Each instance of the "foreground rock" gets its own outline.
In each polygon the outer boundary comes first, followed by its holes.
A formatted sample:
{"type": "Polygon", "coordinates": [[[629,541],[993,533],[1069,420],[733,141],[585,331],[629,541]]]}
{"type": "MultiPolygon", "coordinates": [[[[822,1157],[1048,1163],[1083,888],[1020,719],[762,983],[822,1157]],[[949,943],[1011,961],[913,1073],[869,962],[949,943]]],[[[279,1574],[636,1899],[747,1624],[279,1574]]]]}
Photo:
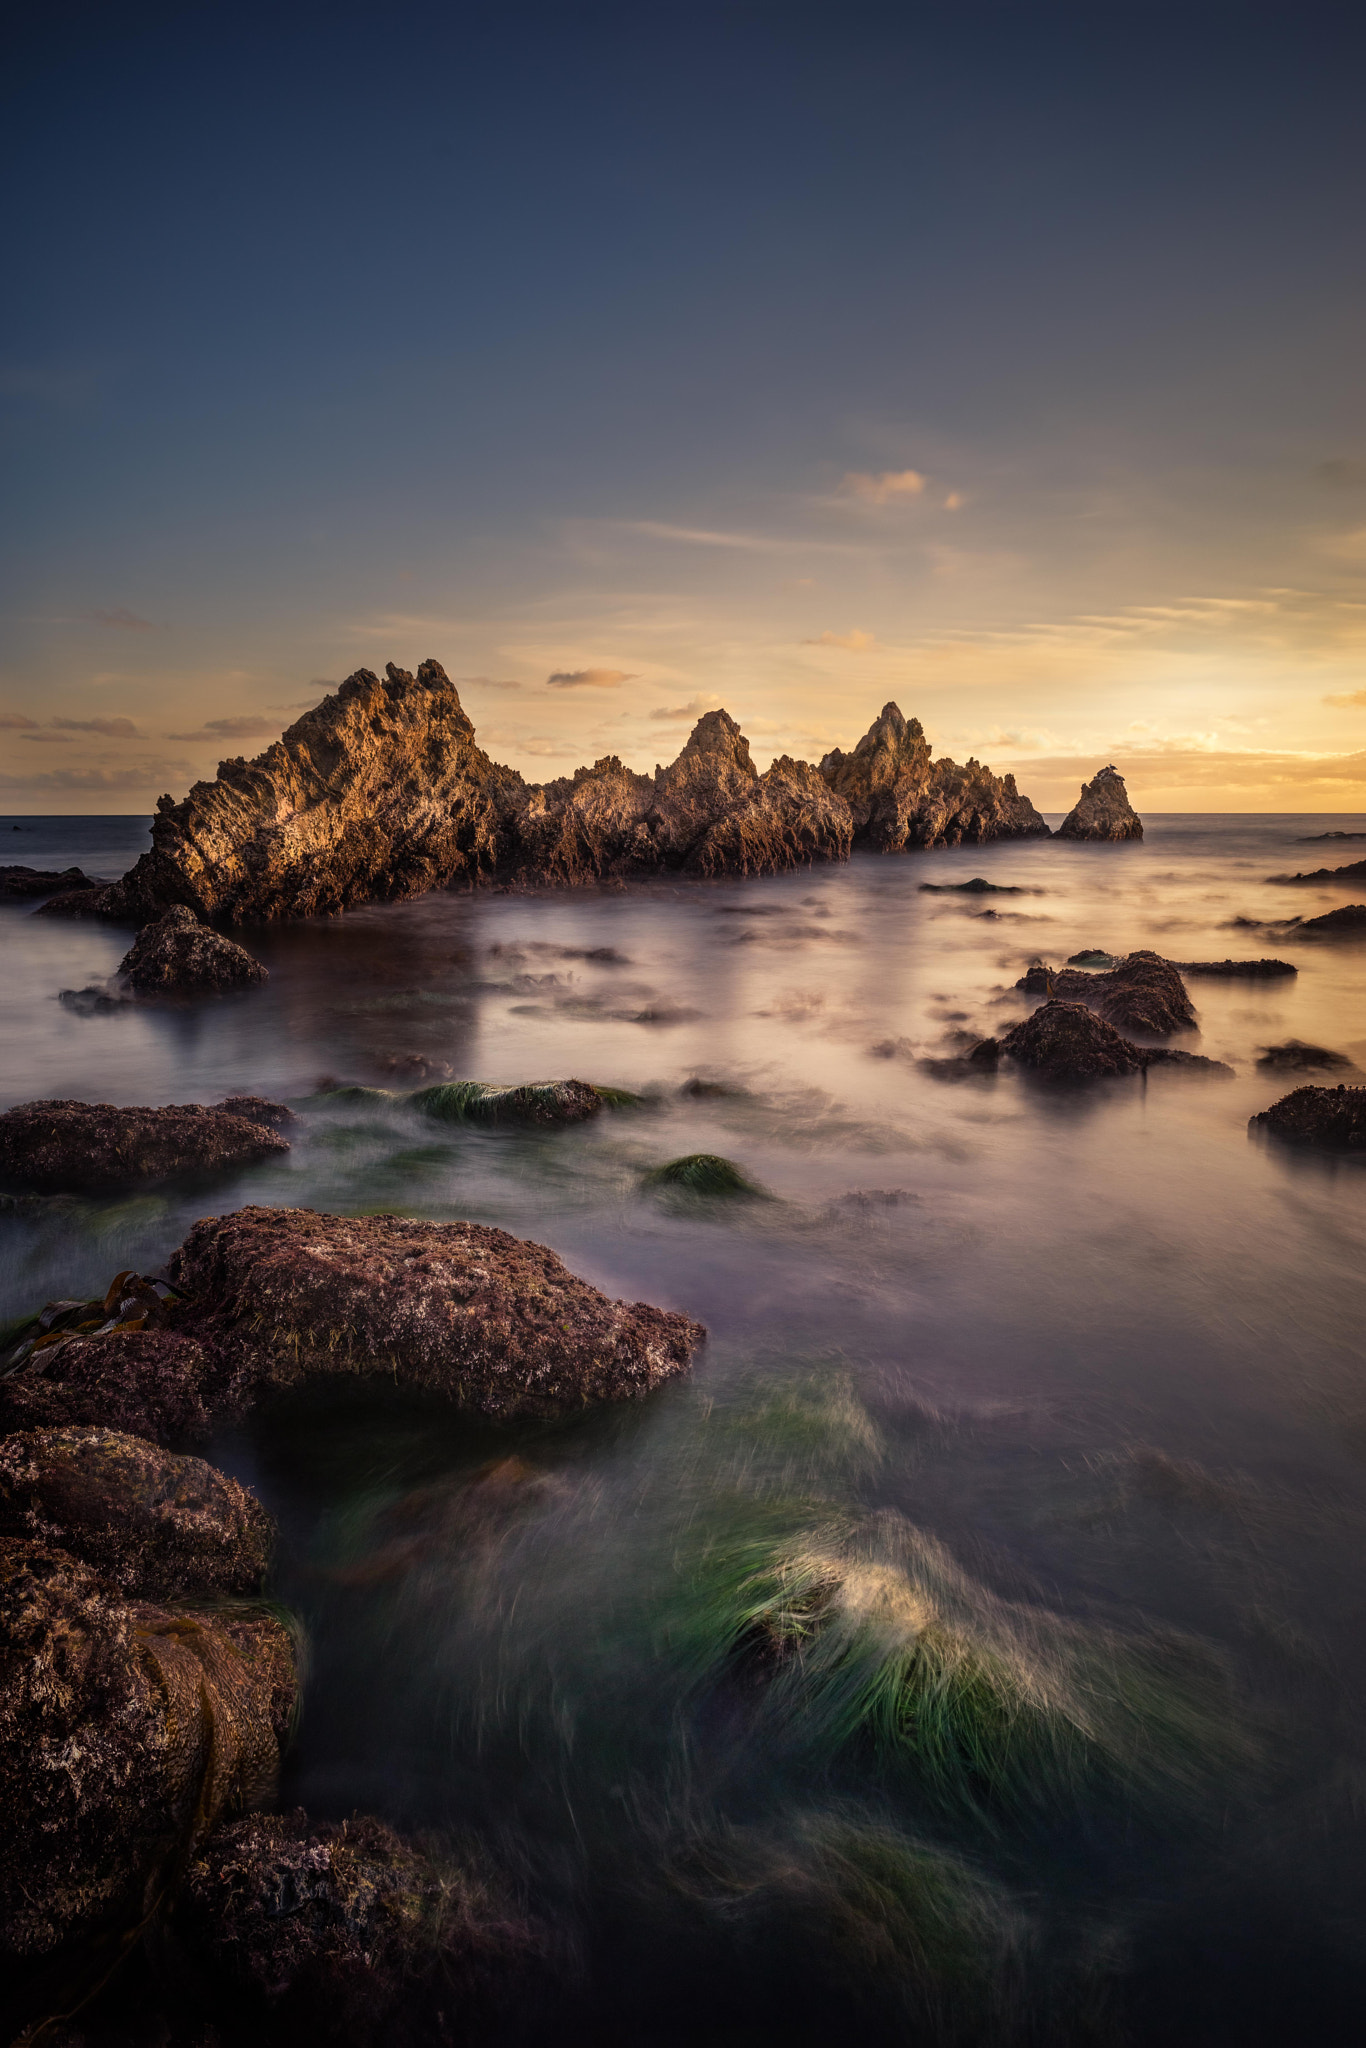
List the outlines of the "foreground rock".
{"type": "Polygon", "coordinates": [[[415,1850],[375,1817],[359,1816],[339,1825],[319,1825],[300,1811],[252,1816],[224,1826],[204,1843],[189,1865],[173,1924],[178,1945],[223,1999],[289,2042],[323,2038],[344,2044],[464,2042],[527,2002],[546,1981],[546,1951],[538,1932],[479,1870],[415,1850]]]}
{"type": "Polygon", "coordinates": [[[137,995],[220,993],[266,982],[269,971],[242,947],[204,924],[192,909],[177,903],[143,929],[116,971],[116,977],[137,995]]]}
{"type": "Polygon", "coordinates": [[[224,1173],[289,1150],[288,1142],[259,1121],[198,1104],[128,1108],[60,1099],[23,1104],[0,1115],[0,1181],[30,1193],[103,1193],[186,1174],[224,1173]]]}
{"type": "Polygon", "coordinates": [[[0,900],[42,899],[79,890],[93,890],[104,886],[75,867],[60,871],[45,871],[17,865],[0,866],[0,900]]]}
{"type": "Polygon", "coordinates": [[[1017,989],[1030,993],[1049,994],[1066,1003],[1084,1003],[1120,1030],[1142,1032],[1158,1036],[1197,1027],[1197,1019],[1179,971],[1151,951],[1141,950],[1120,959],[1109,973],[1091,973],[1072,967],[1057,970],[1035,965],[1016,984],[1017,989]]]}
{"type": "Polygon", "coordinates": [[[934,763],[919,719],[906,720],[895,703],[888,703],[863,739],[847,754],[837,749],[823,757],[819,771],[831,789],[844,799],[852,813],[855,843],[885,852],[1050,835],[1050,829],[1028,798],[1019,794],[1012,774],[1000,778],[971,758],[963,768],[947,758],[934,763]]]}
{"type": "Polygon", "coordinates": [[[1233,1072],[1227,1065],[1201,1056],[1165,1049],[1140,1048],[1123,1037],[1110,1023],[1082,1004],[1052,999],[999,1040],[999,1053],[1047,1079],[1089,1079],[1132,1074],[1160,1065],[1227,1075],[1233,1072]]]}
{"type": "Polygon", "coordinates": [[[1321,1150],[1366,1152],[1366,1087],[1348,1088],[1341,1084],[1334,1088],[1308,1085],[1297,1089],[1250,1120],[1249,1130],[1261,1132],[1289,1144],[1321,1150]]]}
{"type": "Polygon", "coordinates": [[[0,1970],[12,2028],[60,2003],[66,2008],[118,1958],[120,1940],[141,1925],[192,1850],[224,1812],[270,1796],[294,1694],[293,1659],[286,1631],[274,1620],[127,1601],[113,1583],[61,1549],[5,1537],[0,1540],[0,1844],[0,1970]]]}
{"type": "Polygon", "coordinates": [[[63,1549],[95,1569],[127,1596],[158,1600],[191,1594],[244,1595],[260,1591],[275,1532],[270,1516],[242,1486],[200,1459],[176,1455],[142,1439],[110,1429],[89,1427],[27,1431],[0,1440],[0,1536],[24,1538],[63,1549]]]}
{"type": "Polygon", "coordinates": [[[1099,770],[1091,782],[1083,785],[1079,800],[1058,829],[1058,836],[1091,841],[1118,842],[1143,839],[1143,825],[1129,800],[1123,778],[1112,764],[1099,770]]]}

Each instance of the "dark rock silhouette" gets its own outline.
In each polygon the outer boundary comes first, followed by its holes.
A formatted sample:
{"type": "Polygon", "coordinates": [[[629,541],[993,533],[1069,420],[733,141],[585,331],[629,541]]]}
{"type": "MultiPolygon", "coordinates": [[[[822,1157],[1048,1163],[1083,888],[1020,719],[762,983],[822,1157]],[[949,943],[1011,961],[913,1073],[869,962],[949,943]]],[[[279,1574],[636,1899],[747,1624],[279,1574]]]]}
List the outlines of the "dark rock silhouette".
{"type": "Polygon", "coordinates": [[[1176,962],[1170,963],[1184,976],[1230,979],[1265,979],[1280,978],[1296,974],[1298,970],[1294,965],[1276,959],[1236,960],[1230,958],[1220,962],[1176,962]]]}
{"type": "Polygon", "coordinates": [[[1113,765],[1107,765],[1088,783],[1083,785],[1078,803],[1058,828],[1058,836],[1085,840],[1115,842],[1143,839],[1143,825],[1129,801],[1123,778],[1113,765]]]}
{"type": "Polygon", "coordinates": [[[24,866],[0,865],[0,900],[29,899],[45,899],[59,894],[98,889],[104,886],[75,867],[60,871],[43,871],[24,866]]]}
{"type": "Polygon", "coordinates": [[[946,758],[934,763],[919,719],[906,720],[895,703],[888,703],[869,731],[848,754],[836,749],[823,758],[819,770],[831,789],[844,799],[852,812],[855,843],[886,852],[1015,838],[1049,836],[1049,828],[1028,798],[1019,794],[1012,774],[1000,778],[971,758],[963,768],[946,758]]]}
{"type": "Polygon", "coordinates": [[[1348,1088],[1341,1084],[1333,1088],[1306,1084],[1251,1118],[1248,1127],[1291,1145],[1330,1151],[1354,1151],[1366,1156],[1366,1087],[1348,1088]]]}
{"type": "Polygon", "coordinates": [[[156,1181],[190,1173],[221,1173],[290,1150],[287,1141],[258,1121],[195,1104],[129,1108],[57,1099],[23,1104],[0,1115],[0,1181],[33,1193],[114,1192],[132,1183],[156,1181]]]}
{"type": "Polygon", "coordinates": [[[136,1436],[101,1427],[29,1430],[0,1440],[0,1536],[21,1537],[63,1549],[100,1572],[128,1596],[154,1600],[192,1594],[245,1595],[260,1589],[275,1533],[270,1516],[240,1484],[198,1459],[174,1454],[136,1436]]]}
{"type": "Polygon", "coordinates": [[[1292,874],[1270,875],[1267,879],[1272,884],[1285,884],[1344,885],[1348,883],[1366,879],[1366,858],[1334,869],[1325,868],[1292,874]]]}
{"type": "Polygon", "coordinates": [[[1354,1069],[1354,1063],[1348,1056],[1296,1039],[1291,1039],[1282,1043],[1261,1048],[1256,1063],[1259,1069],[1296,1072],[1304,1072],[1354,1069]]]}
{"type": "Polygon", "coordinates": [[[1044,1079],[1063,1080],[1098,1078],[1131,1074],[1162,1065],[1227,1075],[1233,1071],[1224,1063],[1179,1051],[1141,1048],[1124,1038],[1110,1023],[1083,1004],[1052,999],[999,1040],[999,1055],[1019,1063],[1044,1079]]]}
{"type": "Polygon", "coordinates": [[[1066,1003],[1082,1002],[1119,1029],[1160,1036],[1196,1027],[1196,1016],[1177,968],[1150,951],[1139,950],[1123,958],[1109,972],[1091,973],[1072,967],[1056,970],[1033,965],[1015,986],[1022,991],[1053,996],[1066,1003]]]}
{"type": "Polygon", "coordinates": [[[175,903],[153,922],[144,926],[116,971],[116,978],[139,996],[219,992],[266,982],[269,971],[241,946],[203,923],[192,908],[175,903]]]}
{"type": "Polygon", "coordinates": [[[1327,938],[1345,938],[1366,937],[1366,903],[1344,906],[1315,917],[1294,922],[1294,936],[1311,936],[1327,938]]]}

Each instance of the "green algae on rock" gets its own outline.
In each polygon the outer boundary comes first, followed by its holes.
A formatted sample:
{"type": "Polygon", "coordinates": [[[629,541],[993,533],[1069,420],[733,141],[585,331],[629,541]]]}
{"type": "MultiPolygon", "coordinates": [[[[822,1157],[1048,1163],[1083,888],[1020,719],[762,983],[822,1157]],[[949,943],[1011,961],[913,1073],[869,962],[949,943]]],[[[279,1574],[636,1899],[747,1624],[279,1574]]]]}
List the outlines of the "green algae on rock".
{"type": "Polygon", "coordinates": [[[413,1109],[440,1121],[492,1125],[552,1125],[582,1122],[596,1116],[605,1108],[631,1106],[640,1099],[624,1091],[604,1088],[575,1079],[501,1085],[473,1081],[440,1083],[414,1093],[408,1099],[413,1109]]]}
{"type": "Polygon", "coordinates": [[[700,1199],[719,1199],[772,1200],[768,1191],[749,1179],[734,1163],[719,1155],[700,1153],[680,1157],[647,1171],[641,1184],[649,1190],[668,1191],[700,1199]]]}

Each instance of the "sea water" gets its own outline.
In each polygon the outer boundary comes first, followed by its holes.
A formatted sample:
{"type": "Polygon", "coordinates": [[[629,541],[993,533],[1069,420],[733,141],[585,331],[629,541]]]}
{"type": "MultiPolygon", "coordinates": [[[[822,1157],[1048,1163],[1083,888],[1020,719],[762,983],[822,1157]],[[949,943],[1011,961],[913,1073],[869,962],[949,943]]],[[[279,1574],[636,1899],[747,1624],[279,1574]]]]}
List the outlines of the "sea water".
{"type": "MultiPolygon", "coordinates": [[[[0,1314],[102,1289],[118,1268],[159,1269],[197,1216],[255,1203],[478,1220],[545,1243],[608,1294],[686,1311],[710,1332],[692,1373],[640,1404],[501,1429],[376,1388],[319,1386],[219,1439],[209,1453],[255,1487],[281,1524],[272,1592],[298,1615],[308,1643],[304,1706],[283,1793],[322,1818],[375,1810],[401,1827],[455,1830],[501,1864],[574,1958],[564,2026],[574,2038],[633,2041],[865,2039],[1230,2041],[1355,2040],[1366,1987],[1366,1592],[1366,1162],[1278,1151],[1247,1125],[1300,1078],[1258,1068],[1259,1049],[1296,1037],[1366,1063],[1366,949],[1247,927],[1366,898],[1363,885],[1287,887],[1269,876],[1360,858],[1366,842],[1301,843],[1360,818],[1155,817],[1141,845],[1010,844],[817,867],[774,879],[534,893],[455,893],[238,933],[272,977],[239,997],[85,1012],[61,997],[111,976],[130,934],[3,905],[3,1095],[165,1104],[258,1092],[300,1109],[289,1155],[203,1188],[24,1206],[0,1216],[0,1314]],[[1136,1650],[1181,1666],[1228,1742],[1152,1724],[1145,1766],[1112,1786],[945,1787],[929,1768],[924,1731],[831,1722],[789,1650],[776,1712],[771,1664],[733,1636],[734,1580],[763,1589],[773,1557],[840,1556],[853,1578],[925,1603],[927,1643],[946,1625],[1025,1646],[1061,1699],[1084,1660],[1136,1650]],[[933,1065],[1029,1011],[1016,983],[1032,960],[1142,947],[1179,961],[1278,956],[1299,968],[1284,980],[1190,980],[1200,1030],[1172,1040],[1233,1067],[1049,1090],[1010,1070],[951,1080],[933,1065]],[[404,1095],[445,1075],[498,1083],[573,1076],[641,1094],[641,1106],[558,1131],[485,1131],[424,1121],[404,1095]],[[921,1850],[988,1889],[1000,1915],[980,1961],[919,1959],[885,1855],[921,1850]],[[698,1151],[730,1159],[765,1198],[711,1204],[652,1193],[651,1168],[698,1151]],[[978,876],[1020,893],[926,892],[978,876]],[[327,1101],[338,1082],[390,1093],[327,1101]]],[[[3,820],[9,860],[115,875],[146,845],[146,819],[3,820]]]]}

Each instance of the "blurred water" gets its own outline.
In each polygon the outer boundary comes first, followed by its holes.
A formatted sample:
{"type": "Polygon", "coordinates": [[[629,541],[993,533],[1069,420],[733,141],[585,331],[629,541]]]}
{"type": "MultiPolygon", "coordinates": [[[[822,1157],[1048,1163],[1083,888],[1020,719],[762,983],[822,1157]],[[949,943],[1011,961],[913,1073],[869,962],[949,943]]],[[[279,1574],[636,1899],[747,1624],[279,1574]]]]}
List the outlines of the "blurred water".
{"type": "MultiPolygon", "coordinates": [[[[355,1391],[316,1393],[214,1451],[257,1485],[283,1524],[278,1590],[308,1621],[313,1669],[288,1791],[322,1813],[373,1807],[406,1824],[474,1820],[521,1867],[540,1902],[576,1921],[588,1960],[586,2037],[815,2039],[831,2022],[802,1973],[782,2023],[753,2015],[745,1965],[642,1891],[700,1829],[767,1826],[823,1800],[936,1835],[1034,1904],[1047,1953],[1103,1955],[1109,2010],[1136,2041],[1348,2040],[1363,1990],[1362,1530],[1366,1527],[1366,1166],[1275,1153],[1249,1139],[1246,1119],[1295,1083],[1255,1069],[1256,1048],[1294,1036],[1366,1059],[1366,951],[1227,927],[1366,898],[1366,889],[1284,889],[1268,875],[1359,858],[1363,845],[1295,843],[1359,818],[1153,818],[1139,847],[1028,844],[848,863],[767,881],[566,893],[453,895],[241,934],[272,971],[268,988],[205,1004],[79,1016],[56,999],[112,972],[129,934],[4,907],[3,1106],[44,1095],[166,1103],[247,1090],[305,1102],[324,1076],[402,1090],[431,1074],[505,1082],[570,1075],[647,1093],[647,1107],[558,1133],[483,1134],[422,1122],[399,1102],[310,1108],[289,1158],[199,1194],[167,1191],[0,1218],[3,1314],[161,1264],[197,1215],[250,1201],[477,1219],[543,1240],[609,1293],[689,1310],[712,1334],[692,1379],[639,1408],[501,1433],[355,1391]],[[757,1498],[817,1499],[846,1516],[892,1512],[935,1538],[991,1594],[1095,1628],[1182,1630],[1222,1659],[1264,1759],[1201,1823],[1065,1822],[1052,1832],[965,1832],[854,1755],[798,1763],[734,1701],[691,1685],[668,1621],[701,1533],[757,1498]],[[1051,1095],[1006,1072],[951,1085],[916,1063],[1025,1013],[1013,985],[1031,958],[1142,946],[1176,959],[1288,957],[1299,975],[1270,983],[1191,981],[1201,1031],[1184,1042],[1235,1066],[1232,1081],[1171,1074],[1051,1095]],[[722,1152],[779,1199],[713,1213],[665,1208],[640,1189],[644,1169],[688,1151],[722,1152]],[[981,875],[1030,893],[960,898],[921,890],[981,875]],[[515,1454],[486,1497],[470,1477],[515,1454]],[[729,1092],[680,1095],[693,1077],[729,1092]]],[[[145,819],[25,820],[10,859],[115,873],[145,845],[145,819]]],[[[1014,2020],[1040,2040],[1064,2037],[1037,1978],[1019,1992],[1014,2020]]],[[[904,2039],[905,2009],[872,2005],[859,2024],[876,2039],[904,2039]]]]}

